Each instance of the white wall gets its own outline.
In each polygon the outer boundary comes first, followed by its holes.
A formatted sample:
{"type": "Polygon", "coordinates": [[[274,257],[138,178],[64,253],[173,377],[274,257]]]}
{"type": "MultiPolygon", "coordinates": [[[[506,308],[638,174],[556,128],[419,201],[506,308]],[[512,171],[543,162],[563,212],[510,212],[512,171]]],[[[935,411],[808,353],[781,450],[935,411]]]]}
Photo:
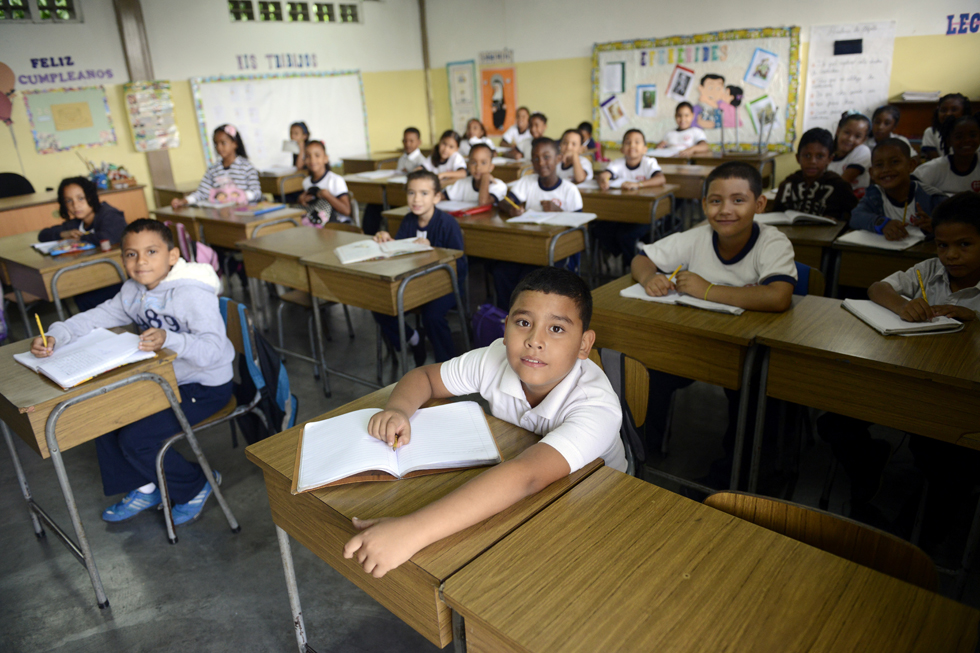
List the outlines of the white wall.
{"type": "Polygon", "coordinates": [[[428,0],[427,11],[431,66],[436,69],[452,61],[473,59],[482,51],[512,48],[516,61],[522,62],[592,56],[592,43],[683,35],[730,29],[797,25],[802,27],[801,40],[808,41],[808,27],[818,25],[897,20],[897,36],[944,34],[947,28],[946,15],[977,12],[980,8],[978,0],[688,0],[428,0]],[[460,25],[469,25],[464,38],[458,37],[460,25]]]}
{"type": "Polygon", "coordinates": [[[112,0],[83,0],[84,23],[50,24],[0,23],[0,61],[8,65],[15,73],[17,89],[40,89],[120,84],[129,80],[112,0]],[[89,78],[88,71],[101,73],[89,78]]]}
{"type": "Polygon", "coordinates": [[[315,23],[304,24],[255,22],[250,24],[230,21],[227,2],[220,0],[141,0],[142,7],[156,78],[176,80],[202,76],[271,74],[358,69],[364,72],[421,69],[422,63],[418,5],[415,0],[390,0],[362,3],[363,24],[315,23]],[[275,68],[275,61],[267,55],[302,55],[303,67],[275,68]],[[250,66],[253,60],[257,68],[243,68],[242,64],[250,66]]]}

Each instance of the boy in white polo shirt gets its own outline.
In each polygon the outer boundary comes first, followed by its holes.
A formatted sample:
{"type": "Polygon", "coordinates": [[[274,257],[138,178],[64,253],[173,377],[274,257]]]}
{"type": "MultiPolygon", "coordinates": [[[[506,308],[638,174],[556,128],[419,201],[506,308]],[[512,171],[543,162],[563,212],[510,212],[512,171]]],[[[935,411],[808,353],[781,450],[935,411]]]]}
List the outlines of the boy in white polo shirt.
{"type": "Polygon", "coordinates": [[[410,446],[411,435],[410,416],[430,399],[479,393],[488,401],[493,415],[544,437],[518,456],[486,471],[448,495],[409,515],[381,520],[352,520],[359,532],[344,547],[344,557],[355,558],[365,571],[378,579],[426,546],[490,517],[602,456],[607,465],[623,472],[627,466],[619,432],[622,416],[620,403],[603,372],[588,359],[596,334],[588,328],[591,315],[591,294],[585,282],[569,271],[548,267],[533,272],[515,289],[503,339],[441,364],[417,368],[405,375],[393,391],[384,411],[372,417],[368,427],[371,435],[395,446],[410,446]]]}
{"type": "Polygon", "coordinates": [[[398,174],[407,174],[412,172],[421,167],[425,157],[420,148],[421,141],[420,132],[416,127],[409,127],[404,130],[402,143],[403,143],[404,154],[399,159],[396,168],[398,174]]]}
{"type": "Polygon", "coordinates": [[[506,183],[492,176],[494,166],[492,160],[494,151],[484,143],[478,143],[471,146],[468,159],[468,169],[470,176],[461,179],[446,188],[443,192],[447,200],[465,202],[475,202],[480,206],[491,204],[496,205],[507,195],[508,189],[506,183]]]}
{"type": "MultiPolygon", "coordinates": [[[[651,296],[663,296],[673,291],[754,311],[781,312],[790,308],[797,276],[793,247],[788,238],[774,227],[754,222],[754,215],[763,211],[767,200],[762,193],[762,179],[757,169],[743,162],[729,162],[715,168],[706,180],[707,193],[703,205],[709,225],[674,234],[644,247],[644,253],[633,258],[632,275],[651,296]],[[669,277],[679,266],[683,268],[671,281],[669,277]]],[[[675,390],[690,385],[693,380],[652,370],[647,422],[647,440],[650,450],[658,450],[665,429],[671,396],[675,390]]],[[[720,481],[730,474],[739,392],[725,389],[729,402],[729,422],[724,441],[725,450],[729,457],[714,465],[712,479],[720,481]]]]}

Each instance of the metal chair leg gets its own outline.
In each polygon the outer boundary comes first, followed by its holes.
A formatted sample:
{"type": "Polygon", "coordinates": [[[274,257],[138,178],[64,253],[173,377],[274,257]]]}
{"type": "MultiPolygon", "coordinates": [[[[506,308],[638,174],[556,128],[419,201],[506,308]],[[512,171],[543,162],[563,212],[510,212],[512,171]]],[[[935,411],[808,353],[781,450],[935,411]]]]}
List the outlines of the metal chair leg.
{"type": "Polygon", "coordinates": [[[342,306],[346,321],[348,329],[349,336],[350,340],[355,338],[355,334],[352,323],[351,317],[349,312],[349,308],[346,304],[342,304],[342,306]]]}
{"type": "MultiPolygon", "coordinates": [[[[308,333],[310,344],[311,356],[316,359],[316,347],[314,331],[313,317],[311,313],[308,317],[308,333]]],[[[319,365],[315,363],[313,369],[314,379],[319,381],[321,372],[319,365]]],[[[282,347],[281,340],[280,342],[280,347],[282,347]]]]}
{"type": "Polygon", "coordinates": [[[307,653],[307,639],[298,590],[294,566],[288,534],[277,525],[276,530],[281,556],[293,620],[293,626],[299,653],[307,653]]]}
{"type": "Polygon", "coordinates": [[[376,329],[376,377],[379,385],[383,385],[383,349],[382,338],[383,338],[380,325],[381,324],[375,323],[376,329]]]}
{"type": "MultiPolygon", "coordinates": [[[[285,349],[284,340],[283,313],[285,308],[286,302],[280,301],[276,311],[278,343],[279,349],[281,350],[285,349]]],[[[285,354],[280,354],[280,360],[285,362],[285,354]]]]}
{"type": "Polygon", "coordinates": [[[25,303],[23,298],[23,294],[21,290],[15,288],[14,291],[18,306],[20,312],[25,326],[26,338],[30,338],[33,337],[32,329],[29,320],[25,303]]]}
{"type": "Polygon", "coordinates": [[[325,396],[331,398],[331,392],[325,356],[325,345],[323,328],[320,310],[320,301],[314,294],[312,297],[312,309],[318,347],[319,351],[318,356],[321,362],[321,379],[325,396]]]}
{"type": "Polygon", "coordinates": [[[33,501],[29,486],[20,461],[13,439],[5,422],[0,422],[0,428],[2,428],[3,434],[10,452],[16,475],[24,498],[28,505],[29,512],[36,537],[40,539],[45,537],[45,532],[39,520],[32,507],[33,501]]]}

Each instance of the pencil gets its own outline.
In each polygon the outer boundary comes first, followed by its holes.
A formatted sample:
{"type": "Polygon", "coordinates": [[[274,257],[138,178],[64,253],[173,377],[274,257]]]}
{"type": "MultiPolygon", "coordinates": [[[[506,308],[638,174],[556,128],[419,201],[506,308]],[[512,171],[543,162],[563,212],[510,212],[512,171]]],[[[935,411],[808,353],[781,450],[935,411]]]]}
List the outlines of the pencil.
{"type": "Polygon", "coordinates": [[[35,312],[35,316],[39,330],[41,335],[44,348],[47,348],[48,345],[45,334],[39,315],[35,312]]]}
{"type": "Polygon", "coordinates": [[[392,450],[395,451],[397,450],[398,444],[398,437],[396,434],[395,439],[392,445],[392,450]]]}
{"type": "Polygon", "coordinates": [[[928,300],[921,273],[917,268],[916,272],[918,280],[922,294],[923,299],[928,305],[928,300]]]}
{"type": "Polygon", "coordinates": [[[505,195],[504,200],[511,204],[514,208],[520,210],[521,206],[520,208],[513,200],[512,201],[509,195],[505,195]]]}
{"type": "Polygon", "coordinates": [[[903,220],[902,218],[903,228],[906,224],[906,214],[908,203],[907,199],[906,201],[903,208],[903,220]]]}
{"type": "Polygon", "coordinates": [[[668,281],[674,282],[673,281],[677,274],[681,269],[683,265],[683,264],[679,265],[678,265],[674,272],[668,277],[668,281]]]}

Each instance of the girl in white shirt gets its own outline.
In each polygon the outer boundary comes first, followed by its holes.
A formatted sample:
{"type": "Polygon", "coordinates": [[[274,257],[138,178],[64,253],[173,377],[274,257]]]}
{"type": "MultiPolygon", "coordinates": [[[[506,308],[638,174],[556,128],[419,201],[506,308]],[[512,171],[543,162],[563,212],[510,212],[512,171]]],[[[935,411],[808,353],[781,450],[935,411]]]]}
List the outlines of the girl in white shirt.
{"type": "Polygon", "coordinates": [[[933,115],[932,126],[926,129],[923,135],[921,147],[921,152],[924,159],[930,160],[938,157],[945,153],[942,149],[940,139],[940,132],[945,121],[951,118],[957,118],[971,113],[971,103],[967,97],[959,93],[951,93],[941,97],[933,115]]]}
{"type": "Polygon", "coordinates": [[[980,146],[980,124],[977,117],[967,115],[956,119],[949,119],[943,126],[941,141],[942,150],[952,153],[922,164],[914,170],[914,177],[923,183],[951,196],[959,192],[970,191],[980,194],[980,164],[977,151],[980,146]]]}
{"type": "Polygon", "coordinates": [[[307,209],[307,214],[303,219],[303,224],[320,228],[327,222],[352,223],[351,200],[345,180],[339,175],[329,170],[329,160],[324,143],[317,140],[311,140],[306,144],[307,160],[310,175],[303,180],[303,192],[299,198],[299,203],[307,209]]]}
{"type": "Polygon", "coordinates": [[[701,128],[693,125],[694,119],[693,106],[685,101],[678,104],[675,113],[675,121],[677,125],[677,129],[667,133],[662,141],[657,145],[657,149],[672,148],[679,148],[678,156],[690,156],[703,153],[710,152],[710,146],[707,142],[707,136],[701,128]]]}
{"type": "Polygon", "coordinates": [[[890,105],[886,105],[876,109],[873,114],[871,119],[872,127],[872,135],[865,143],[873,153],[876,144],[890,138],[897,139],[904,142],[910,149],[914,155],[915,151],[908,139],[901,135],[892,133],[899,121],[900,117],[900,111],[895,107],[890,105]]]}
{"type": "Polygon", "coordinates": [[[556,171],[559,178],[573,183],[577,185],[593,178],[593,170],[592,161],[581,154],[583,150],[581,133],[576,129],[568,129],[563,134],[560,145],[560,162],[556,171]]]}
{"type": "Polygon", "coordinates": [[[422,167],[438,175],[441,183],[451,183],[466,176],[466,161],[458,151],[461,138],[459,134],[452,130],[447,130],[442,135],[436,148],[434,148],[432,154],[422,162],[422,167]]]}
{"type": "Polygon", "coordinates": [[[516,112],[516,123],[506,130],[502,136],[501,147],[505,147],[516,148],[522,141],[529,140],[533,137],[529,133],[531,113],[527,106],[520,106],[516,112]]]}
{"type": "Polygon", "coordinates": [[[871,150],[864,144],[871,132],[871,121],[861,113],[856,112],[844,112],[837,128],[835,139],[835,150],[832,161],[827,169],[838,174],[856,190],[866,188],[870,183],[869,171],[871,163],[871,150]]]}
{"type": "Polygon", "coordinates": [[[496,147],[490,138],[487,137],[487,133],[485,128],[481,121],[475,118],[468,120],[465,138],[460,144],[459,151],[463,157],[468,157],[472,146],[478,143],[483,143],[490,147],[491,151],[495,151],[496,147]]]}

